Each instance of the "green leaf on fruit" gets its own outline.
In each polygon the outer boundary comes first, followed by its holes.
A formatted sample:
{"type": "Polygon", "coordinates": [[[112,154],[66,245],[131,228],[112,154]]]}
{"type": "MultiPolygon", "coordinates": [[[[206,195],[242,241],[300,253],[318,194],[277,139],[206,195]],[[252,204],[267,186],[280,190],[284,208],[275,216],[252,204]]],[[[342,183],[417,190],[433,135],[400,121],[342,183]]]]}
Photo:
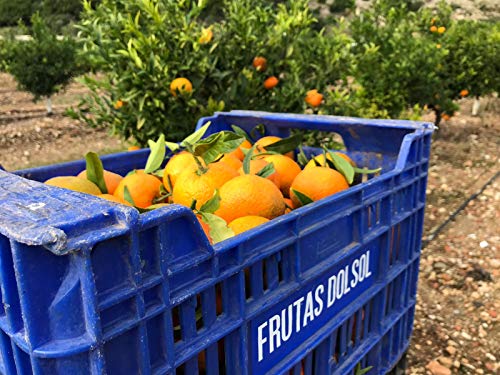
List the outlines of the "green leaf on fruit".
{"type": "Polygon", "coordinates": [[[244,174],[250,174],[250,163],[252,159],[255,149],[256,145],[253,145],[249,150],[245,151],[243,151],[245,155],[243,162],[243,170],[244,174]]]}
{"type": "Polygon", "coordinates": [[[273,163],[268,163],[268,164],[261,169],[261,170],[256,173],[256,175],[261,177],[266,178],[274,173],[275,173],[275,169],[273,163]]]}
{"type": "Polygon", "coordinates": [[[133,206],[135,207],[136,206],[134,201],[127,186],[125,186],[124,189],[124,200],[125,200],[133,206]]]}
{"type": "Polygon", "coordinates": [[[219,158],[221,154],[223,154],[231,152],[238,148],[244,140],[244,138],[233,132],[227,131],[223,131],[211,135],[203,140],[200,140],[191,147],[194,156],[201,157],[207,165],[213,162],[219,158]]]}
{"type": "Polygon", "coordinates": [[[246,138],[249,142],[253,143],[250,137],[246,131],[239,127],[235,125],[231,125],[231,127],[235,133],[246,138]]]}
{"type": "Polygon", "coordinates": [[[221,218],[213,214],[204,212],[198,212],[204,222],[209,226],[209,233],[212,240],[214,244],[230,238],[234,236],[234,233],[231,228],[229,228],[226,222],[221,218]]]}
{"type": "Polygon", "coordinates": [[[306,166],[304,165],[307,165],[308,161],[307,157],[305,154],[301,145],[299,145],[299,151],[297,155],[297,160],[299,164],[302,168],[306,166]]]}
{"type": "Polygon", "coordinates": [[[257,139],[262,137],[265,136],[266,132],[266,129],[264,125],[263,124],[259,124],[253,128],[250,133],[250,135],[253,139],[257,139]]]}
{"type": "Polygon", "coordinates": [[[180,145],[185,148],[187,145],[193,145],[201,139],[205,134],[209,127],[211,123],[209,122],[208,122],[199,129],[187,137],[182,141],[180,145]]]}
{"type": "Polygon", "coordinates": [[[216,190],[212,198],[210,199],[201,206],[199,210],[200,212],[209,213],[213,213],[219,209],[220,203],[220,196],[218,190],[216,190]]]}
{"type": "Polygon", "coordinates": [[[372,174],[379,173],[382,169],[383,168],[369,169],[365,168],[361,168],[353,167],[354,172],[360,174],[372,174]]]}
{"type": "Polygon", "coordinates": [[[146,163],[145,169],[145,173],[152,173],[158,170],[163,162],[165,158],[166,150],[165,138],[163,134],[161,134],[157,142],[148,141],[151,151],[146,163]]]}
{"type": "Polygon", "coordinates": [[[282,139],[269,145],[265,146],[265,151],[276,152],[281,154],[285,154],[296,149],[302,142],[302,134],[296,134],[286,138],[282,139]]]}
{"type": "Polygon", "coordinates": [[[336,170],[342,174],[346,179],[349,185],[351,185],[353,181],[355,172],[353,166],[346,160],[337,154],[331,151],[327,150],[328,153],[331,157],[336,170]]]}
{"type": "Polygon", "coordinates": [[[166,141],[165,144],[168,149],[173,153],[174,153],[180,149],[180,145],[178,143],[170,142],[166,141]]]}
{"type": "Polygon", "coordinates": [[[106,194],[108,193],[107,187],[104,178],[104,171],[102,163],[99,157],[96,153],[92,152],[88,152],[85,157],[86,161],[86,169],[87,179],[97,185],[101,192],[101,193],[106,194]]]}
{"type": "Polygon", "coordinates": [[[294,189],[291,189],[291,192],[296,196],[299,201],[302,207],[306,205],[314,202],[310,197],[305,194],[298,191],[294,189]]]}

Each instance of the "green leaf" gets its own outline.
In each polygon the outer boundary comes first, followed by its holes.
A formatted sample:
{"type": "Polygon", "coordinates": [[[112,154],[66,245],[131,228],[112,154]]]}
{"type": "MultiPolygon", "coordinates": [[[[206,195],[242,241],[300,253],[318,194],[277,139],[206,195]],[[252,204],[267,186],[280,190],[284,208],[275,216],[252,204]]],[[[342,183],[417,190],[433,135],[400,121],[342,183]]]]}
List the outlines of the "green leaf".
{"type": "Polygon", "coordinates": [[[102,163],[99,157],[96,153],[92,152],[88,152],[85,157],[86,161],[86,169],[87,179],[97,185],[103,194],[107,194],[108,192],[104,178],[104,171],[102,163]]]}
{"type": "Polygon", "coordinates": [[[206,132],[211,123],[209,122],[208,122],[199,129],[187,137],[182,141],[180,145],[183,147],[186,147],[186,145],[192,145],[199,141],[204,135],[206,132]]]}
{"type": "Polygon", "coordinates": [[[263,137],[266,133],[266,129],[264,125],[263,124],[259,124],[252,129],[250,133],[251,137],[254,138],[254,139],[263,137]]]}
{"type": "Polygon", "coordinates": [[[160,178],[161,179],[163,178],[164,170],[165,169],[159,169],[155,171],[152,174],[155,176],[160,178]]]}
{"type": "Polygon", "coordinates": [[[355,375],[363,375],[369,372],[373,367],[374,366],[369,366],[363,369],[361,369],[361,365],[359,362],[355,370],[355,375]]]}
{"type": "Polygon", "coordinates": [[[383,169],[381,168],[373,169],[361,168],[353,167],[354,172],[360,174],[371,174],[378,173],[383,169]]]}
{"type": "Polygon", "coordinates": [[[296,134],[294,135],[280,140],[276,142],[269,145],[265,146],[265,151],[276,152],[281,154],[285,154],[296,149],[300,145],[302,141],[302,134],[296,134]]]}
{"type": "Polygon", "coordinates": [[[256,175],[261,177],[266,178],[274,173],[275,173],[275,169],[273,163],[268,163],[268,164],[261,169],[261,170],[256,173],[256,175]]]}
{"type": "Polygon", "coordinates": [[[306,156],[301,145],[299,147],[299,152],[297,155],[297,160],[299,164],[302,168],[306,166],[304,165],[307,165],[308,161],[309,161],[306,156]]]}
{"type": "Polygon", "coordinates": [[[311,198],[304,194],[294,189],[291,189],[291,193],[292,191],[297,197],[302,207],[303,206],[314,202],[311,198]]]}
{"type": "Polygon", "coordinates": [[[256,145],[253,145],[245,154],[245,156],[243,162],[243,170],[244,174],[249,174],[250,172],[250,163],[252,159],[256,145]]]}
{"type": "Polygon", "coordinates": [[[170,151],[174,153],[180,149],[180,145],[176,143],[172,142],[170,142],[166,141],[165,144],[167,148],[169,148],[170,151]]]}
{"type": "Polygon", "coordinates": [[[354,169],[352,165],[347,161],[346,160],[335,153],[325,149],[331,157],[336,170],[343,174],[347,181],[349,185],[351,185],[353,181],[354,177],[354,169]]]}
{"type": "Polygon", "coordinates": [[[133,199],[131,195],[127,186],[125,186],[124,189],[124,199],[128,202],[133,206],[135,207],[135,204],[133,199]]]}
{"type": "Polygon", "coordinates": [[[250,143],[253,143],[250,137],[246,131],[239,127],[235,125],[231,125],[231,127],[235,133],[246,138],[250,143]]]}
{"type": "Polygon", "coordinates": [[[165,158],[166,148],[165,142],[165,138],[163,134],[161,134],[157,142],[153,142],[149,143],[151,151],[145,166],[145,173],[150,173],[154,172],[160,168],[165,158]]]}
{"type": "Polygon", "coordinates": [[[199,212],[203,221],[210,227],[209,234],[212,239],[213,243],[217,243],[232,237],[234,236],[234,232],[228,227],[226,222],[221,218],[211,213],[199,212]]]}
{"type": "Polygon", "coordinates": [[[192,147],[193,155],[201,157],[207,165],[218,159],[220,155],[234,151],[238,147],[239,147],[244,140],[244,138],[233,132],[223,131],[211,135],[203,140],[200,140],[192,147]]]}
{"type": "Polygon", "coordinates": [[[216,189],[214,194],[213,197],[206,202],[201,206],[199,210],[200,212],[209,213],[213,213],[219,209],[220,203],[220,198],[219,191],[216,189]]]}

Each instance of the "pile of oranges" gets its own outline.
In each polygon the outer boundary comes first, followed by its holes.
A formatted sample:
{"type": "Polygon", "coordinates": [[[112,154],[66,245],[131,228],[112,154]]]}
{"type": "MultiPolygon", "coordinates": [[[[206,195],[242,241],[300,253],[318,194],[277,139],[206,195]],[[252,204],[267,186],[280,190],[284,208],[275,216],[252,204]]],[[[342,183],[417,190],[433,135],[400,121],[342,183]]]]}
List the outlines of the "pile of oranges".
{"type": "MultiPolygon", "coordinates": [[[[273,136],[264,136],[252,144],[249,138],[242,137],[235,143],[235,132],[232,139],[233,148],[218,140],[211,146],[211,155],[222,147],[226,152],[219,154],[212,160],[196,147],[197,139],[190,145],[187,141],[182,149],[179,145],[162,170],[158,169],[152,172],[150,168],[132,171],[124,177],[103,169],[99,159],[96,165],[90,165],[87,158],[87,168],[77,176],[63,176],[50,179],[47,184],[94,195],[110,201],[135,207],[142,212],[173,204],[179,204],[192,208],[211,243],[217,242],[248,230],[305,205],[349,188],[348,178],[336,168],[332,161],[339,157],[355,168],[355,164],[346,154],[326,152],[305,163],[303,169],[295,160],[294,152],[282,149],[282,153],[276,152],[276,145],[283,144],[283,139],[273,136]]],[[[158,148],[151,151],[150,158],[159,156],[158,168],[164,159],[165,144],[158,143],[158,148]]]]}

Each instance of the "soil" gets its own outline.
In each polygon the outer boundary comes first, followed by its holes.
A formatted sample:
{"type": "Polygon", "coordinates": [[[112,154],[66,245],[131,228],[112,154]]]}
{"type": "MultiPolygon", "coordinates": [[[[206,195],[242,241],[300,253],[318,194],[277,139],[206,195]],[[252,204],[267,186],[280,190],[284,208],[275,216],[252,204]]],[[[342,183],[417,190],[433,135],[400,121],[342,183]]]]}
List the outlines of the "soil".
{"type": "MultiPolygon", "coordinates": [[[[498,314],[500,309],[500,179],[497,179],[462,211],[454,220],[423,249],[413,338],[408,358],[408,374],[498,374],[500,370],[500,331],[498,314]]],[[[63,93],[54,98],[55,115],[46,117],[44,103],[33,103],[30,95],[16,90],[15,84],[10,76],[0,73],[0,163],[5,169],[11,170],[81,158],[90,149],[101,154],[125,149],[127,144],[102,129],[92,129],[62,115],[67,106],[75,104],[85,89],[74,83],[63,93]]],[[[499,169],[500,141],[500,101],[493,97],[482,100],[483,112],[477,117],[470,116],[472,100],[465,99],[460,103],[462,110],[449,121],[442,123],[433,141],[427,193],[427,204],[424,239],[440,224],[444,222],[470,195],[478,191],[499,169]]],[[[432,121],[432,114],[427,114],[426,119],[432,121]]]]}
{"type": "Polygon", "coordinates": [[[84,158],[85,152],[92,151],[102,154],[116,152],[126,148],[126,144],[116,137],[111,136],[107,130],[101,129],[94,129],[62,115],[68,106],[78,104],[78,98],[86,89],[77,83],[69,86],[66,91],[53,97],[53,116],[47,116],[45,102],[34,103],[30,94],[18,91],[14,79],[9,75],[0,73],[0,165],[7,170],[13,170],[84,158]]]}

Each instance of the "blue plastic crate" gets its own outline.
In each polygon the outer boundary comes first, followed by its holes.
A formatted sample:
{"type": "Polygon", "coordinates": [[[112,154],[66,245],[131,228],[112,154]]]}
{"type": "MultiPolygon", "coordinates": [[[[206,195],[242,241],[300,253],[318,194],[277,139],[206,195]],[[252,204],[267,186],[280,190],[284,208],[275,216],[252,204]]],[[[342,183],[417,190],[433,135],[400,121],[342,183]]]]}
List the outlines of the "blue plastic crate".
{"type": "MultiPolygon", "coordinates": [[[[198,127],[210,120],[212,132],[238,125],[248,131],[259,123],[265,125],[267,134],[287,136],[292,127],[336,132],[342,136],[349,155],[362,166],[383,168],[382,174],[348,190],[296,210],[245,233],[211,247],[191,210],[176,204],[140,215],[133,208],[38,183],[56,175],[75,174],[84,169],[84,160],[12,173],[0,171],[0,372],[7,374],[326,374],[351,374],[359,363],[362,368],[373,366],[369,374],[384,374],[392,368],[408,347],[413,322],[432,126],[428,123],[234,111],[199,120],[198,127]]],[[[102,157],[105,168],[121,174],[143,166],[149,151],[143,150],[102,157]]]]}

